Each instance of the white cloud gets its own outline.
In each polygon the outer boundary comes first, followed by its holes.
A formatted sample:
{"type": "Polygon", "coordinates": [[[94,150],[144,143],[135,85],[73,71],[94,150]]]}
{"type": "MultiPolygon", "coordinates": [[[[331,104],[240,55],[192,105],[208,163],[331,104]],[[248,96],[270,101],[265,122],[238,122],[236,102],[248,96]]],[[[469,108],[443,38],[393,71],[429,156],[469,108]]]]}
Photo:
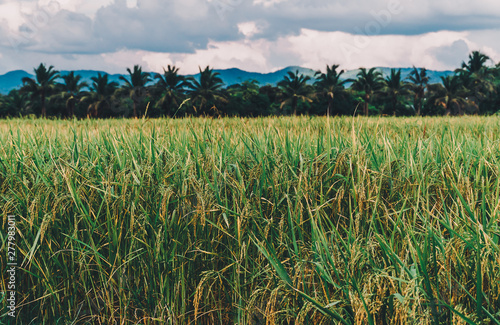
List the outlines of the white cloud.
{"type": "Polygon", "coordinates": [[[355,69],[362,66],[367,67],[381,66],[388,67],[400,67],[423,66],[435,70],[448,70],[457,68],[460,62],[467,60],[468,53],[473,50],[480,50],[487,54],[497,63],[500,58],[500,46],[493,47],[489,45],[495,43],[496,37],[500,31],[484,31],[491,37],[479,36],[484,34],[479,32],[455,32],[445,31],[412,36],[394,35],[369,36],[365,38],[342,32],[321,32],[305,29],[298,35],[284,36],[272,41],[263,38],[221,42],[210,41],[206,47],[190,53],[169,53],[139,50],[123,49],[101,54],[59,54],[28,52],[16,52],[12,49],[5,49],[0,64],[0,73],[15,69],[22,69],[30,71],[41,62],[53,65],[59,70],[84,69],[102,70],[112,73],[124,73],[126,68],[138,64],[148,71],[160,72],[169,64],[178,66],[183,74],[193,74],[198,72],[198,67],[210,66],[217,69],[236,68],[257,72],[269,72],[292,65],[297,65],[314,69],[324,69],[325,64],[340,64],[342,69],[355,69]],[[343,48],[351,49],[347,53],[343,48]]]}
{"type": "Polygon", "coordinates": [[[250,21],[248,22],[239,23],[238,25],[238,31],[246,37],[251,37],[261,32],[261,30],[255,21],[250,21]]]}
{"type": "Polygon", "coordinates": [[[130,8],[137,8],[138,4],[138,0],[127,0],[126,3],[127,7],[130,8]]]}
{"type": "Polygon", "coordinates": [[[268,63],[269,49],[270,45],[268,41],[262,40],[254,41],[232,42],[210,42],[206,50],[198,50],[194,53],[177,54],[173,54],[165,56],[161,55],[145,55],[142,59],[146,61],[149,67],[157,71],[161,71],[159,67],[163,67],[169,64],[174,64],[182,69],[182,72],[186,74],[193,74],[198,72],[198,67],[210,66],[219,69],[225,69],[237,67],[251,71],[268,71],[273,67],[268,63]]]}
{"type": "Polygon", "coordinates": [[[147,52],[149,53],[140,54],[141,56],[141,60],[145,62],[145,69],[149,71],[160,72],[169,65],[175,65],[171,58],[171,54],[165,53],[147,52]]]}
{"type": "Polygon", "coordinates": [[[107,66],[111,73],[124,73],[126,69],[131,67],[137,64],[143,66],[149,71],[147,62],[143,60],[143,57],[147,56],[149,53],[145,51],[135,51],[123,49],[116,52],[111,53],[107,53],[96,56],[95,55],[96,59],[102,62],[104,66],[107,66]]]}
{"type": "Polygon", "coordinates": [[[491,58],[493,62],[497,63],[500,62],[500,42],[496,41],[500,32],[500,30],[496,29],[491,30],[471,31],[469,34],[469,38],[475,45],[475,50],[480,50],[486,54],[491,58]]]}
{"type": "MultiPolygon", "coordinates": [[[[93,18],[98,10],[115,2],[115,0],[38,0],[38,6],[48,6],[52,2],[57,2],[60,8],[66,10],[76,12],[93,18]]],[[[134,8],[134,4],[137,4],[137,0],[127,0],[127,5],[134,8]]]]}
{"type": "Polygon", "coordinates": [[[288,0],[254,0],[254,2],[253,3],[257,5],[262,5],[267,8],[268,7],[270,7],[281,2],[284,2],[288,0]]]}
{"type": "MultiPolygon", "coordinates": [[[[439,32],[413,36],[393,35],[368,36],[354,35],[341,32],[321,32],[310,30],[302,30],[300,35],[289,37],[281,40],[283,46],[300,58],[298,64],[315,69],[323,68],[325,64],[341,64],[344,69],[355,69],[362,66],[367,67],[381,66],[386,67],[398,67],[425,66],[430,69],[452,69],[457,67],[452,64],[438,60],[433,52],[436,49],[450,46],[456,41],[461,40],[470,47],[475,44],[467,39],[468,32],[439,32]]],[[[465,53],[456,53],[461,56],[465,53]]]]}
{"type": "Polygon", "coordinates": [[[8,25],[10,29],[17,29],[23,22],[23,17],[20,10],[20,4],[17,2],[7,2],[0,4],[0,21],[4,20],[8,25]]]}
{"type": "MultiPolygon", "coordinates": [[[[323,69],[326,64],[340,64],[343,69],[355,69],[362,66],[369,67],[400,67],[423,66],[435,70],[451,70],[457,68],[461,61],[466,60],[469,52],[478,49],[483,51],[493,58],[500,58],[500,51],[491,48],[475,41],[469,32],[454,32],[446,31],[412,36],[392,35],[386,35],[366,37],[364,46],[357,46],[355,35],[339,32],[321,32],[309,30],[302,30],[300,35],[282,37],[275,41],[260,39],[231,42],[210,42],[206,49],[198,50],[194,53],[175,54],[155,53],[136,53],[130,52],[129,58],[135,58],[137,62],[144,62],[149,70],[159,71],[168,64],[174,64],[182,69],[182,73],[190,74],[198,72],[198,66],[203,67],[207,65],[220,69],[236,67],[250,71],[261,72],[268,72],[290,65],[298,65],[314,69],[323,69]],[[352,52],[347,52],[342,51],[343,46],[350,48],[352,52]]],[[[121,60],[109,59],[116,62],[121,60]]],[[[487,43],[490,39],[482,41],[487,43]]],[[[115,56],[111,53],[110,58],[115,56]]],[[[129,65],[134,64],[131,60],[129,65]]]]}
{"type": "Polygon", "coordinates": [[[0,50],[4,54],[0,66],[0,73],[17,67],[29,70],[43,60],[61,69],[97,69],[120,72],[134,64],[141,64],[148,69],[158,71],[165,65],[176,64],[187,73],[196,73],[199,66],[209,65],[216,68],[236,67],[261,72],[266,72],[290,65],[300,65],[317,69],[327,64],[339,63],[345,68],[356,68],[360,66],[425,66],[430,69],[450,69],[466,57],[467,50],[482,50],[496,62],[500,60],[500,44],[497,40],[500,30],[500,3],[496,0],[479,0],[474,2],[463,0],[416,1],[410,0],[356,0],[347,2],[320,0],[171,0],[0,0],[0,50]],[[217,4],[225,3],[225,15],[219,15],[217,4]],[[372,30],[373,36],[353,35],[366,32],[372,30]],[[12,50],[12,42],[17,48],[17,52],[12,50]]]}

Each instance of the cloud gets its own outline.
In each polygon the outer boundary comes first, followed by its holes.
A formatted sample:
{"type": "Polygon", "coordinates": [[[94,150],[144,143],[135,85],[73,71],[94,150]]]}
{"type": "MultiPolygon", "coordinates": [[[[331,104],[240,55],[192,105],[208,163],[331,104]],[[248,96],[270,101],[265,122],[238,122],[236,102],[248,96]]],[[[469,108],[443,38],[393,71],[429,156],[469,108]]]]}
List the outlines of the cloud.
{"type": "Polygon", "coordinates": [[[20,4],[17,2],[7,2],[1,3],[0,1],[0,21],[5,21],[7,25],[10,29],[14,29],[18,27],[23,21],[22,14],[20,8],[20,4]]]}
{"type": "Polygon", "coordinates": [[[445,65],[456,67],[458,68],[470,51],[469,47],[464,40],[455,40],[452,44],[448,46],[444,46],[433,49],[429,49],[429,53],[435,57],[438,62],[445,65]]]}
{"type": "Polygon", "coordinates": [[[10,70],[14,67],[28,69],[44,60],[61,69],[95,68],[117,73],[134,64],[141,64],[149,69],[159,70],[167,64],[177,64],[186,72],[195,73],[199,66],[209,65],[218,68],[234,67],[263,72],[291,65],[301,65],[313,68],[322,68],[325,64],[340,63],[346,68],[356,68],[360,66],[410,66],[414,64],[434,69],[448,69],[465,59],[468,50],[482,50],[496,61],[500,60],[500,45],[497,41],[500,23],[500,3],[496,0],[480,0],[473,2],[462,0],[419,1],[405,0],[355,0],[348,2],[320,0],[171,0],[0,0],[0,50],[3,54],[0,71],[10,70]]]}
{"type": "Polygon", "coordinates": [[[202,50],[198,50],[194,53],[174,54],[169,55],[155,54],[144,55],[142,58],[147,64],[150,70],[159,71],[169,64],[174,64],[182,69],[182,73],[193,74],[198,72],[198,67],[212,66],[221,69],[226,69],[236,67],[240,67],[252,71],[268,71],[274,67],[269,63],[270,49],[270,43],[265,40],[254,40],[256,41],[236,42],[209,42],[207,49],[202,50]]]}
{"type": "MultiPolygon", "coordinates": [[[[159,71],[168,64],[174,64],[181,68],[183,73],[196,73],[199,66],[203,67],[207,65],[221,69],[236,67],[250,71],[261,72],[268,72],[292,65],[298,65],[314,69],[324,69],[325,64],[340,64],[343,69],[355,69],[361,66],[370,67],[399,67],[424,66],[430,69],[439,70],[451,70],[457,68],[461,62],[466,60],[469,52],[476,49],[483,51],[493,58],[498,57],[500,53],[492,49],[485,51],[488,47],[471,39],[469,32],[457,32],[445,31],[412,36],[394,35],[381,35],[365,37],[356,42],[358,36],[341,32],[323,32],[304,29],[297,35],[282,37],[274,41],[263,39],[249,39],[242,41],[220,42],[211,41],[206,49],[198,50],[194,53],[173,54],[155,53],[147,53],[140,56],[140,60],[146,63],[146,67],[150,70],[159,71]],[[343,51],[344,47],[351,51],[343,51]]],[[[494,33],[490,33],[493,38],[485,40],[486,44],[495,39],[494,33]]]]}
{"type": "Polygon", "coordinates": [[[173,64],[181,68],[181,73],[186,74],[198,73],[198,67],[210,66],[219,69],[235,67],[256,72],[268,72],[293,65],[297,65],[314,69],[324,69],[325,64],[340,64],[342,69],[355,69],[361,66],[368,67],[380,66],[389,67],[400,67],[423,66],[435,70],[449,70],[457,68],[462,61],[466,61],[468,52],[475,50],[480,50],[487,54],[497,63],[500,58],[500,48],[491,48],[488,44],[495,43],[499,31],[484,31],[489,37],[477,37],[483,33],[444,31],[411,36],[397,35],[379,35],[366,37],[340,32],[326,32],[304,29],[297,35],[283,36],[273,41],[263,38],[256,38],[232,41],[209,41],[205,48],[183,53],[169,53],[129,49],[122,49],[105,53],[67,54],[24,51],[15,52],[14,48],[6,48],[2,51],[3,57],[0,61],[0,73],[15,69],[22,69],[30,71],[41,62],[53,65],[60,70],[85,69],[103,70],[112,73],[124,73],[126,68],[138,64],[148,71],[161,72],[163,67],[173,64]]]}
{"type": "MultiPolygon", "coordinates": [[[[269,1],[265,0],[246,1],[242,0],[174,0],[170,1],[148,0],[117,0],[113,1],[79,0],[40,1],[28,0],[17,2],[10,0],[0,6],[4,6],[4,16],[14,21],[31,19],[51,4],[63,10],[86,16],[93,20],[92,33],[95,43],[104,40],[103,46],[108,45],[115,48],[135,48],[144,50],[180,52],[202,48],[211,40],[222,41],[234,40],[240,37],[238,25],[248,21],[265,21],[268,25],[265,36],[270,39],[275,39],[284,35],[299,33],[301,29],[310,29],[322,31],[341,31],[355,34],[357,29],[363,31],[367,25],[385,12],[390,12],[390,23],[383,27],[380,34],[418,34],[439,30],[466,30],[490,28],[499,24],[500,5],[490,0],[484,0],[472,3],[462,0],[445,0],[437,2],[425,1],[416,2],[408,0],[360,0],[340,3],[323,0],[311,0],[307,2],[296,0],[269,1]],[[395,12],[389,8],[399,8],[395,12]]],[[[58,29],[44,29],[44,34],[56,33],[58,29]]],[[[70,26],[72,21],[68,20],[65,25],[70,26]]]]}
{"type": "MultiPolygon", "coordinates": [[[[106,47],[101,45],[98,39],[94,38],[90,32],[92,25],[92,21],[88,16],[72,12],[65,10],[61,10],[47,21],[47,23],[34,30],[31,38],[37,41],[27,46],[29,50],[50,53],[88,53],[102,51],[107,51],[106,47]]],[[[30,27],[24,23],[21,28],[25,26],[30,27]]]]}
{"type": "MultiPolygon", "coordinates": [[[[458,47],[449,48],[456,42],[467,47],[467,43],[474,44],[467,39],[468,32],[451,32],[447,31],[410,36],[396,35],[382,35],[368,36],[356,35],[340,32],[323,32],[304,29],[299,35],[286,38],[281,40],[282,44],[288,51],[299,57],[298,61],[300,65],[316,69],[323,68],[325,64],[341,64],[343,68],[354,69],[361,66],[368,67],[380,66],[385,67],[398,67],[425,66],[430,69],[448,69],[456,67],[454,62],[442,61],[443,55],[458,47]]],[[[465,59],[468,51],[460,51],[455,58],[465,59]]]]}
{"type": "Polygon", "coordinates": [[[152,0],[108,0],[104,1],[90,0],[30,0],[20,1],[7,0],[0,4],[0,18],[7,19],[11,29],[21,28],[17,34],[26,34],[36,26],[36,36],[24,43],[32,49],[48,52],[69,51],[76,53],[104,53],[125,48],[157,52],[192,52],[205,48],[209,41],[233,41],[258,35],[272,41],[288,35],[299,35],[303,29],[331,32],[337,31],[354,34],[373,34],[374,29],[379,35],[415,35],[442,30],[463,31],[497,28],[500,24],[500,3],[490,0],[471,2],[463,0],[420,1],[402,0],[358,0],[347,2],[312,0],[305,2],[301,0],[175,0],[168,1],[152,0]],[[257,31],[241,30],[250,22],[256,22],[257,31]],[[48,11],[48,20],[40,24],[32,23],[44,15],[48,11]],[[58,13],[52,12],[57,8],[58,13]]]}
{"type": "Polygon", "coordinates": [[[278,37],[284,34],[299,33],[301,29],[309,29],[321,31],[340,31],[350,33],[358,33],[357,30],[364,31],[367,24],[377,21],[378,17],[384,16],[388,13],[389,23],[380,30],[380,34],[386,34],[417,35],[434,31],[445,30],[460,31],[493,28],[497,28],[500,24],[500,3],[489,0],[481,0],[474,2],[462,0],[452,0],[437,1],[425,0],[421,1],[403,0],[357,0],[346,2],[319,0],[311,0],[306,2],[301,0],[290,0],[286,1],[255,1],[256,5],[251,8],[235,8],[233,15],[244,15],[248,21],[258,17],[267,21],[269,25],[267,37],[278,37]]]}
{"type": "Polygon", "coordinates": [[[119,48],[137,49],[160,52],[193,52],[197,49],[204,48],[211,38],[224,41],[237,39],[241,36],[236,25],[228,26],[226,22],[222,21],[217,17],[210,19],[213,14],[212,9],[205,0],[190,0],[163,2],[148,0],[138,2],[138,8],[129,8],[119,3],[100,9],[96,14],[93,27],[94,37],[99,38],[110,47],[119,48]]]}
{"type": "Polygon", "coordinates": [[[260,28],[263,26],[258,26],[258,24],[254,21],[251,21],[247,22],[243,22],[239,24],[238,25],[238,31],[246,37],[248,38],[260,33],[262,29],[260,28]]]}

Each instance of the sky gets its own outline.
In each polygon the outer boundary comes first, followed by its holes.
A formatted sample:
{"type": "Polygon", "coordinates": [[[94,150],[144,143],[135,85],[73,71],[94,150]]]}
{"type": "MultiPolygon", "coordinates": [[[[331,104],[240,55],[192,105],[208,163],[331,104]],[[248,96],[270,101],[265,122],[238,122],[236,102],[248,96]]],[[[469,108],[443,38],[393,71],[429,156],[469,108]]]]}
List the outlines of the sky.
{"type": "Polygon", "coordinates": [[[0,74],[19,69],[30,72],[42,62],[61,70],[100,70],[112,73],[125,73],[127,68],[139,63],[144,70],[159,72],[168,65],[179,66],[181,74],[191,74],[208,65],[217,69],[238,68],[249,71],[267,73],[289,66],[298,66],[324,70],[327,64],[338,64],[344,69],[355,69],[361,67],[424,67],[435,70],[451,70],[457,68],[472,50],[478,50],[490,56],[492,65],[500,62],[500,0],[354,0],[348,1],[314,0],[305,1],[293,0],[6,0],[0,0],[0,74]]]}

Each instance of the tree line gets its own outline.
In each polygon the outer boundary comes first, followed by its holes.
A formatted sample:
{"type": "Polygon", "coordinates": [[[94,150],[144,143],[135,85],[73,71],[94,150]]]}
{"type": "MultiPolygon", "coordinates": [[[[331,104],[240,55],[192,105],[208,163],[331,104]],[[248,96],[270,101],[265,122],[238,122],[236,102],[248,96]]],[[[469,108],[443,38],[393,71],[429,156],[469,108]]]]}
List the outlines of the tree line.
{"type": "Polygon", "coordinates": [[[109,80],[109,75],[99,73],[88,83],[73,72],[62,76],[53,66],[41,64],[34,70],[34,78],[22,78],[22,87],[0,97],[0,117],[36,115],[42,117],[83,118],[137,117],[146,115],[150,117],[215,116],[228,116],[309,115],[388,115],[403,116],[483,114],[497,113],[500,102],[500,63],[495,66],[488,65],[489,57],[478,51],[473,51],[452,76],[441,77],[441,83],[431,83],[426,69],[414,67],[407,78],[403,78],[400,69],[391,69],[391,73],[385,78],[377,68],[367,69],[361,68],[355,79],[343,79],[344,70],[340,70],[338,65],[327,66],[325,71],[317,71],[314,78],[290,71],[277,85],[259,85],[257,81],[251,80],[225,87],[220,75],[208,66],[200,71],[199,78],[185,77],[179,74],[179,68],[169,65],[162,73],[152,74],[144,72],[139,65],[127,69],[128,76],[120,78],[122,85],[109,80]]]}

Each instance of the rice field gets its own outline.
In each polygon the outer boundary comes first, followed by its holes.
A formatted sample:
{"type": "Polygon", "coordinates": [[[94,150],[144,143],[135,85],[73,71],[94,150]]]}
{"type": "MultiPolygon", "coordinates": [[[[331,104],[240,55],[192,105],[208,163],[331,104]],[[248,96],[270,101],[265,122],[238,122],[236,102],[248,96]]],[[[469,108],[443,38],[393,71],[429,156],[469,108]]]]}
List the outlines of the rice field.
{"type": "Polygon", "coordinates": [[[0,121],[1,291],[6,293],[9,274],[7,270],[8,215],[16,215],[17,275],[16,319],[9,316],[5,296],[0,297],[0,324],[420,324],[500,324],[500,117],[424,118],[370,118],[282,117],[268,118],[89,120],[77,121],[18,119],[0,121]]]}

